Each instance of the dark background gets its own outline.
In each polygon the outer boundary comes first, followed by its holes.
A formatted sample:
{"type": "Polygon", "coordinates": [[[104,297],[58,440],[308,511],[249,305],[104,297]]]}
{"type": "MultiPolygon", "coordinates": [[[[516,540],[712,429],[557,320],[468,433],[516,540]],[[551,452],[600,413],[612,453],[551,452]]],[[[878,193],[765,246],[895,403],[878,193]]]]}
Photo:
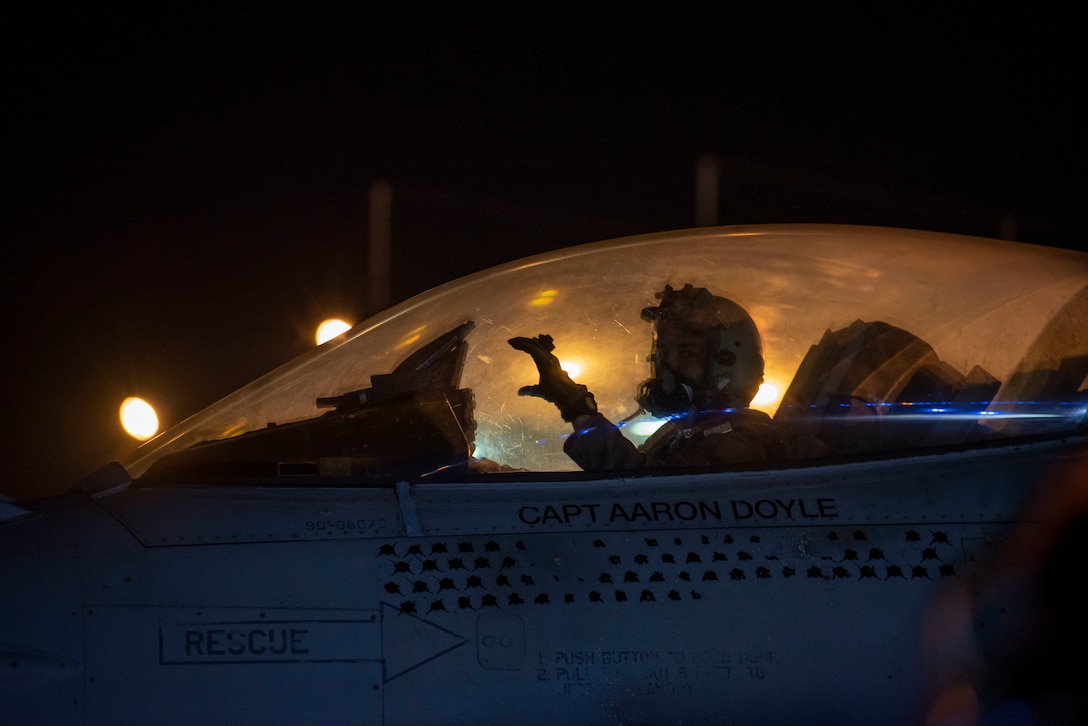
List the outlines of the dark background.
{"type": "Polygon", "coordinates": [[[116,408],[128,394],[151,400],[168,427],[311,346],[315,324],[328,315],[365,316],[368,188],[385,179],[393,188],[392,303],[464,274],[533,253],[611,237],[693,226],[695,159],[711,153],[721,164],[720,223],[821,222],[904,226],[1079,248],[1084,161],[1082,43],[1056,19],[1009,15],[909,17],[796,17],[783,8],[759,17],[684,8],[591,16],[556,11],[497,15],[424,6],[402,11],[329,6],[321,11],[219,9],[199,11],[165,4],[149,15],[120,11],[21,10],[8,18],[5,48],[2,335],[5,368],[3,475],[0,491],[22,496],[54,494],[133,444],[120,430],[116,408]]]}

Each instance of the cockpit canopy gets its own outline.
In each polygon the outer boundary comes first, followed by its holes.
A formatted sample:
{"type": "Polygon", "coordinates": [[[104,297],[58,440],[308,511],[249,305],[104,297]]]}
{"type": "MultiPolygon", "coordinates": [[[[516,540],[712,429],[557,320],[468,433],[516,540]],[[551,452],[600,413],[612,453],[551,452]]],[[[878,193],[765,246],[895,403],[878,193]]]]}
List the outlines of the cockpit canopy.
{"type": "Polygon", "coordinates": [[[571,429],[548,402],[518,395],[518,388],[538,381],[531,359],[508,346],[509,337],[548,334],[571,377],[590,388],[602,413],[638,444],[661,422],[652,419],[635,404],[636,386],[649,376],[652,327],[639,316],[664,286],[696,285],[737,302],[752,316],[763,339],[766,383],[753,403],[796,437],[799,462],[863,455],[899,455],[932,447],[1083,430],[1088,402],[1088,258],[1086,254],[1015,243],[905,230],[813,225],[710,228],[648,235],[569,248],[496,267],[434,289],[392,308],[250,384],[141,447],[122,463],[139,484],[227,477],[311,477],[380,482],[444,475],[485,479],[494,471],[560,472],[578,470],[561,448],[571,429]]]}

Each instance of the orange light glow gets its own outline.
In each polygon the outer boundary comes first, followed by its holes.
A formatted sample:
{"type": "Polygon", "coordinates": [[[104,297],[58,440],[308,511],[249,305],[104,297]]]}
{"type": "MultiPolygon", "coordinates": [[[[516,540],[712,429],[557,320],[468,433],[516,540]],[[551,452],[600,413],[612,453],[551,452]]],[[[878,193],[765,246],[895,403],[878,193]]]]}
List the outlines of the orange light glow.
{"type": "Polygon", "coordinates": [[[123,429],[132,437],[141,441],[149,439],[158,431],[159,424],[157,415],[152,406],[141,398],[129,397],[122,402],[119,411],[120,418],[123,429]]]}
{"type": "Polygon", "coordinates": [[[317,328],[315,336],[316,344],[320,345],[344,333],[352,327],[350,323],[340,319],[327,319],[320,323],[317,328]]]}
{"type": "Polygon", "coordinates": [[[543,306],[551,304],[559,292],[553,289],[540,292],[529,304],[532,306],[543,306]]]}
{"type": "Polygon", "coordinates": [[[572,379],[576,379],[582,371],[581,367],[578,363],[570,362],[561,362],[560,366],[572,379]]]}
{"type": "Polygon", "coordinates": [[[779,388],[773,382],[765,381],[759,388],[751,403],[752,408],[764,410],[766,412],[773,412],[777,407],[779,403],[781,395],[779,388]]]}

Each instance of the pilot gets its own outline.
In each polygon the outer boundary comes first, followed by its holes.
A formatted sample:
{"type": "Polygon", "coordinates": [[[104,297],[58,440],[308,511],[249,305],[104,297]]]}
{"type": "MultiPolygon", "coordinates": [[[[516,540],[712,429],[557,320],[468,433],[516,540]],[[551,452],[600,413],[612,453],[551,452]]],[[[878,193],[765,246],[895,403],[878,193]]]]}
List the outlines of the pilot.
{"type": "Polygon", "coordinates": [[[599,413],[594,397],[587,387],[571,380],[551,351],[554,347],[551,336],[510,338],[509,345],[532,356],[540,376],[540,383],[519,389],[519,395],[537,396],[555,404],[564,420],[572,423],[574,431],[564,443],[564,451],[584,470],[627,470],[668,467],[725,467],[730,465],[777,461],[792,456],[791,438],[763,413],[748,407],[763,380],[764,364],[760,335],[751,317],[736,303],[689,284],[677,291],[668,285],[656,295],[660,304],[642,310],[642,319],[655,325],[651,355],[652,377],[638,386],[636,399],[641,411],[669,420],[638,448],[622,435],[616,425],[599,413]]]}

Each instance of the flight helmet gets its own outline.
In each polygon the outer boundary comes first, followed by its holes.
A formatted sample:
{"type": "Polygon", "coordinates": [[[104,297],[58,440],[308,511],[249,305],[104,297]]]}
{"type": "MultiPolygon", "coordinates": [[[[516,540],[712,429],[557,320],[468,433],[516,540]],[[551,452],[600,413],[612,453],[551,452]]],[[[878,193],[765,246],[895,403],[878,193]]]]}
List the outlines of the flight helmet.
{"type": "Polygon", "coordinates": [[[653,347],[649,357],[653,376],[639,386],[636,398],[641,407],[653,415],[663,417],[696,412],[748,406],[763,381],[764,365],[761,337],[753,320],[741,306],[731,300],[713,295],[705,288],[687,284],[678,291],[668,285],[654,296],[661,302],[656,306],[644,308],[641,314],[642,319],[655,325],[653,347]],[[690,366],[686,372],[674,370],[658,351],[658,342],[663,333],[672,334],[676,332],[705,342],[705,356],[701,366],[690,366]]]}

